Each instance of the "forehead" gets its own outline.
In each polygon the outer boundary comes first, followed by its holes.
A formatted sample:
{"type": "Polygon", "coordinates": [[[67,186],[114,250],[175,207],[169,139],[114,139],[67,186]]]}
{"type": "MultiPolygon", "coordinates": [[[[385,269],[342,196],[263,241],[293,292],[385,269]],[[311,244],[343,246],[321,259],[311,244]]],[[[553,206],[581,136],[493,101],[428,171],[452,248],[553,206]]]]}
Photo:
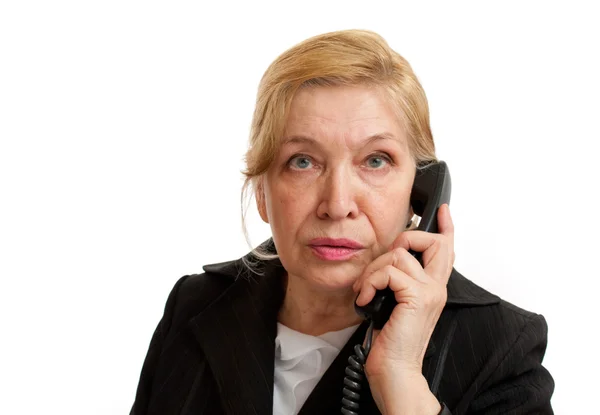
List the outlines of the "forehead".
{"type": "Polygon", "coordinates": [[[386,135],[405,143],[404,131],[395,108],[379,87],[358,85],[354,86],[311,87],[299,90],[292,101],[285,128],[284,137],[306,134],[317,135],[324,132],[329,136],[343,135],[345,139],[359,140],[378,135],[386,135]]]}

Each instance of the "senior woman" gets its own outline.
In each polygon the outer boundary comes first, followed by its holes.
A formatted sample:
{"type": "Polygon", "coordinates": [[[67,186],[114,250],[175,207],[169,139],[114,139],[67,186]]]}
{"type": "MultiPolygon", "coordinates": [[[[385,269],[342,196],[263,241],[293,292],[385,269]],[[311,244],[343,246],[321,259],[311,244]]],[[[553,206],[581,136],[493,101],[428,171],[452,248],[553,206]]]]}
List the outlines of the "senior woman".
{"type": "Polygon", "coordinates": [[[239,260],[205,266],[202,274],[184,276],[174,286],[152,340],[142,369],[132,414],[340,414],[346,366],[355,346],[371,336],[368,325],[356,312],[354,305],[365,306],[380,289],[390,287],[397,303],[387,323],[373,335],[356,413],[365,414],[551,414],[552,377],[541,364],[547,341],[547,324],[542,316],[519,308],[482,289],[454,270],[453,224],[447,203],[437,211],[439,234],[414,230],[410,193],[419,167],[437,161],[424,91],[408,63],[374,32],[351,30],[320,35],[300,43],[277,58],[266,71],[260,84],[251,132],[244,191],[252,187],[261,218],[271,226],[272,238],[239,260]],[[421,263],[408,251],[422,252],[421,263]]]}

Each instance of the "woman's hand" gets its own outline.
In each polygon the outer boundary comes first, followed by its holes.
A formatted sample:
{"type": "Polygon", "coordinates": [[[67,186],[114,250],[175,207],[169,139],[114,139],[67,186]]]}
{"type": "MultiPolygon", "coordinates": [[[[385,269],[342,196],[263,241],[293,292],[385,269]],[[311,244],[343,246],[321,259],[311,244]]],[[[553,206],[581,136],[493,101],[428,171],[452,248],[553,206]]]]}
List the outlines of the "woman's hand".
{"type": "MultiPolygon", "coordinates": [[[[356,301],[358,306],[364,306],[372,300],[376,291],[388,287],[394,291],[397,304],[382,330],[374,334],[372,346],[365,365],[365,370],[374,398],[382,413],[394,413],[400,406],[405,409],[400,413],[412,413],[411,403],[427,405],[432,410],[439,411],[440,407],[436,399],[431,393],[422,374],[422,362],[432,333],[446,302],[447,294],[446,286],[454,264],[454,229],[448,206],[444,203],[438,211],[438,220],[439,234],[416,231],[404,231],[394,243],[392,249],[379,257],[368,266],[363,274],[355,283],[353,289],[361,292],[356,301]],[[423,266],[408,252],[409,248],[416,252],[422,252],[423,266]]],[[[429,411],[420,413],[438,413],[429,411]]]]}

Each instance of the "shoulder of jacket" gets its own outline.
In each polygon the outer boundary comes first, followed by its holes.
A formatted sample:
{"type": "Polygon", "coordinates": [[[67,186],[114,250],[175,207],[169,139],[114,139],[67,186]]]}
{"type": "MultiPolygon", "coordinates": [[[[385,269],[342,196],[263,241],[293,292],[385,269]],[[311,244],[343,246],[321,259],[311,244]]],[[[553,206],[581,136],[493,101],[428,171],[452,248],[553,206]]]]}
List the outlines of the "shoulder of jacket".
{"type": "Polygon", "coordinates": [[[528,320],[540,316],[540,315],[532,311],[527,310],[505,300],[502,298],[498,305],[503,315],[512,315],[519,316],[525,320],[528,320]]]}
{"type": "Polygon", "coordinates": [[[458,308],[458,316],[459,320],[467,320],[475,324],[480,323],[501,329],[503,327],[509,327],[514,330],[525,326],[533,320],[544,319],[542,315],[522,308],[503,299],[499,298],[497,302],[477,307],[462,307],[458,308]]]}
{"type": "MultiPolygon", "coordinates": [[[[534,312],[519,307],[501,298],[498,303],[476,307],[462,307],[456,310],[457,326],[455,343],[460,350],[469,347],[477,351],[478,360],[494,362],[493,367],[497,364],[509,353],[516,348],[530,347],[535,344],[545,349],[548,327],[543,316],[534,312]]],[[[526,349],[521,352],[526,353],[526,349]]]]}
{"type": "Polygon", "coordinates": [[[180,278],[173,289],[174,293],[173,304],[173,319],[174,325],[178,325],[187,321],[194,316],[200,313],[223,294],[236,280],[236,279],[226,275],[207,272],[202,273],[186,275],[180,278]]]}

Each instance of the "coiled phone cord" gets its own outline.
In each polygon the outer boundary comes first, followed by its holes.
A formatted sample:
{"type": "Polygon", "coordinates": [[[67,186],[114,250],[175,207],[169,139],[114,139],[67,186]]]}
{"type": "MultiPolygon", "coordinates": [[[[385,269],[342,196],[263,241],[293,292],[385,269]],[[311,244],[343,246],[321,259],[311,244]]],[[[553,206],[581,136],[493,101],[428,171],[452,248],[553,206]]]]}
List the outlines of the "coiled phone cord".
{"type": "Polygon", "coordinates": [[[362,387],[362,382],[365,377],[364,372],[364,366],[372,345],[372,339],[374,323],[371,319],[366,335],[365,347],[359,344],[354,347],[355,354],[348,358],[349,365],[345,369],[346,376],[344,379],[343,395],[341,412],[345,415],[358,415],[360,396],[360,391],[362,387]]]}

